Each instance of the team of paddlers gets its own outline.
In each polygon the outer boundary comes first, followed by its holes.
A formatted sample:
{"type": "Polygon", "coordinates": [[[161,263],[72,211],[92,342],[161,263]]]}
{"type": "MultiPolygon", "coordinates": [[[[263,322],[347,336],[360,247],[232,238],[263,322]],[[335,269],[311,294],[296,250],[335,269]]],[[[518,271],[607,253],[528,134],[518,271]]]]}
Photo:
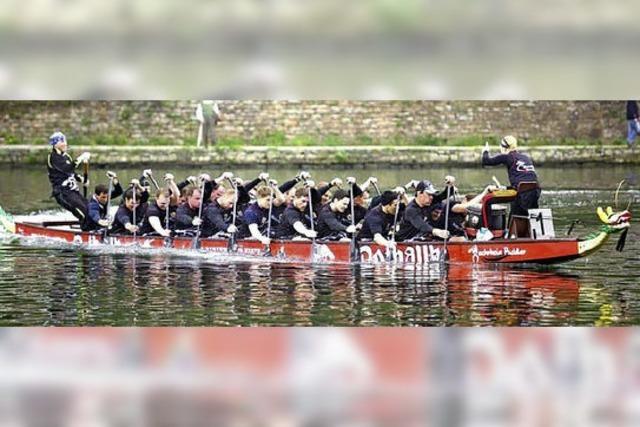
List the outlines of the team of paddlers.
{"type": "MultiPolygon", "coordinates": [[[[114,172],[105,173],[109,184],[98,184],[89,199],[80,193],[80,186],[88,187],[88,176],[86,166],[84,175],[76,173],[76,168],[89,163],[90,153],[83,153],[74,160],[67,152],[67,142],[64,134],[56,132],[48,139],[52,149],[47,160],[53,198],[77,218],[83,231],[96,231],[112,235],[127,234],[165,236],[177,235],[247,239],[257,239],[267,246],[271,239],[370,240],[387,247],[394,246],[396,241],[421,240],[466,240],[464,222],[468,207],[479,202],[488,193],[497,189],[490,185],[477,195],[458,196],[454,176],[444,176],[444,188],[439,192],[429,180],[413,180],[392,190],[380,191],[377,179],[372,176],[359,185],[353,177],[315,183],[308,172],[302,171],[287,181],[279,184],[266,173],[261,173],[253,179],[245,181],[227,171],[214,178],[205,173],[176,181],[174,175],[167,173],[159,184],[150,169],[144,170],[140,179],[133,179],[125,190],[114,172]],[[108,213],[109,208],[120,195],[122,199],[113,219],[108,213]]],[[[491,158],[487,143],[482,156],[482,166],[503,165],[507,167],[511,187],[519,190],[511,208],[511,214],[526,214],[528,209],[537,208],[540,191],[533,163],[528,156],[517,151],[517,140],[511,135],[501,139],[501,153],[491,158]],[[530,184],[525,188],[518,188],[524,182],[530,184]]]]}

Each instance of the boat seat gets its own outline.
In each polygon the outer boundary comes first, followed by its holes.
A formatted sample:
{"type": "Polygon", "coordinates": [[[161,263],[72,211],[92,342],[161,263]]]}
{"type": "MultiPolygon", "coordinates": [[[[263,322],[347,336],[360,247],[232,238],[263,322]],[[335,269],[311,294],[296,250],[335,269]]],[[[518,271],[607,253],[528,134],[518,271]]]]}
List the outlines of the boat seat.
{"type": "Polygon", "coordinates": [[[511,215],[508,230],[508,236],[511,237],[513,236],[519,238],[531,238],[530,232],[529,217],[521,215],[511,215]]]}

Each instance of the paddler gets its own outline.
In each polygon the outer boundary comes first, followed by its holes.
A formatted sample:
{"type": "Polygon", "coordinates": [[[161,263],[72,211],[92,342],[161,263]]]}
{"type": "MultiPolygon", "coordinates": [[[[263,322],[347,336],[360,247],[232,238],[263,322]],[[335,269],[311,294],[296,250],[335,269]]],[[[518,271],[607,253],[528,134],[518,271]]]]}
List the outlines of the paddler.
{"type": "Polygon", "coordinates": [[[275,225],[272,217],[271,232],[272,235],[267,234],[269,210],[271,202],[275,204],[277,200],[283,201],[284,197],[278,190],[275,183],[271,188],[263,185],[257,188],[256,193],[256,202],[248,205],[243,214],[243,221],[238,236],[240,238],[250,238],[258,240],[264,245],[269,245],[271,238],[275,230],[275,225]],[[273,201],[270,199],[273,191],[273,201]]]}
{"type": "MultiPolygon", "coordinates": [[[[437,203],[445,199],[447,195],[446,191],[438,192],[431,182],[427,180],[423,180],[418,182],[415,188],[415,197],[408,205],[402,218],[397,240],[401,241],[405,241],[418,238],[427,239],[437,238],[446,239],[449,237],[449,232],[442,228],[436,228],[431,221],[431,212],[437,203]]],[[[453,177],[447,177],[452,186],[453,177]]]]}
{"type": "Polygon", "coordinates": [[[236,193],[234,189],[226,189],[223,195],[210,204],[203,210],[202,237],[225,237],[238,231],[238,226],[241,220],[236,215],[236,224],[233,224],[233,210],[234,200],[236,193]]]}
{"type": "Polygon", "coordinates": [[[200,203],[202,199],[202,193],[199,186],[189,185],[183,190],[184,192],[185,201],[179,205],[176,211],[176,230],[182,231],[184,233],[189,234],[202,224],[202,219],[198,216],[200,209],[200,203]]]}
{"type": "Polygon", "coordinates": [[[292,203],[286,208],[282,215],[280,223],[276,230],[276,237],[280,239],[312,239],[317,237],[317,232],[311,228],[310,218],[308,214],[308,205],[309,201],[308,197],[309,187],[299,188],[295,191],[292,203]]]}
{"type": "Polygon", "coordinates": [[[513,136],[509,135],[502,138],[500,145],[502,153],[491,158],[489,154],[489,146],[488,141],[485,145],[482,156],[482,166],[506,165],[511,188],[517,189],[517,195],[515,200],[511,204],[511,215],[517,215],[528,216],[528,209],[535,209],[539,207],[539,198],[541,193],[534,165],[530,157],[517,151],[517,139],[513,136]]]}
{"type": "Polygon", "coordinates": [[[379,198],[379,204],[368,212],[366,216],[361,230],[358,236],[359,239],[366,240],[372,240],[379,245],[391,249],[395,249],[395,238],[392,238],[392,231],[396,214],[399,215],[402,207],[398,205],[405,196],[403,188],[399,187],[394,191],[384,191],[379,198]]]}
{"type": "Polygon", "coordinates": [[[87,163],[90,158],[90,153],[86,152],[82,153],[74,162],[71,156],[67,153],[68,147],[66,137],[62,132],[55,132],[49,138],[49,143],[52,148],[47,160],[48,175],[52,188],[52,195],[60,206],[72,213],[82,224],[87,220],[88,212],[88,202],[82,195],[79,190],[78,181],[84,185],[88,185],[88,179],[85,183],[83,177],[75,173],[75,169],[83,163],[87,163]]]}
{"type": "MultiPolygon", "coordinates": [[[[86,221],[81,225],[82,231],[91,231],[110,226],[109,223],[107,208],[107,203],[109,199],[109,186],[102,184],[97,184],[94,193],[89,201],[88,206],[88,216],[86,221]]],[[[111,200],[116,198],[123,194],[123,190],[115,172],[109,171],[106,174],[108,178],[112,181],[111,200]]]]}
{"type": "Polygon", "coordinates": [[[178,200],[179,191],[174,181],[173,175],[168,173],[164,177],[167,184],[167,188],[161,188],[156,191],[154,203],[150,204],[146,211],[140,230],[140,235],[157,235],[165,237],[171,236],[171,229],[174,225],[178,200]],[[167,213],[169,217],[167,220],[167,213]]]}
{"type": "Polygon", "coordinates": [[[149,193],[140,184],[139,180],[133,179],[131,182],[131,187],[124,193],[123,200],[116,213],[111,232],[113,234],[117,234],[138,233],[148,205],[149,193]]]}
{"type": "Polygon", "coordinates": [[[350,201],[349,193],[343,190],[338,190],[332,195],[329,203],[323,206],[320,210],[317,223],[318,238],[326,240],[339,240],[350,241],[350,236],[356,232],[356,226],[351,224],[351,219],[348,212],[350,201]]]}

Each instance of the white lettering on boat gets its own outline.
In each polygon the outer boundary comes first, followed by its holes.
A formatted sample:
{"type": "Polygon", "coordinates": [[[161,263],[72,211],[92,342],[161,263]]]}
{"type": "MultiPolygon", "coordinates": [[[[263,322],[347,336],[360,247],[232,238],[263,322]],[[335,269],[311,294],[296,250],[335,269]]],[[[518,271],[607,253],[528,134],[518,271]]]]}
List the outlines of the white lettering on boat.
{"type": "Polygon", "coordinates": [[[480,249],[477,245],[473,245],[468,251],[468,253],[472,254],[472,262],[476,263],[480,261],[480,257],[490,257],[495,258],[495,257],[518,256],[524,256],[528,252],[524,249],[517,247],[511,247],[507,246],[501,247],[491,247],[480,249]]]}
{"type": "MultiPolygon", "coordinates": [[[[435,245],[423,244],[408,246],[401,249],[396,249],[390,258],[397,263],[404,263],[409,264],[424,265],[440,261],[441,257],[441,248],[435,245]]],[[[370,246],[366,245],[360,246],[361,262],[371,263],[376,264],[388,262],[387,252],[377,246],[375,250],[370,246]]]]}

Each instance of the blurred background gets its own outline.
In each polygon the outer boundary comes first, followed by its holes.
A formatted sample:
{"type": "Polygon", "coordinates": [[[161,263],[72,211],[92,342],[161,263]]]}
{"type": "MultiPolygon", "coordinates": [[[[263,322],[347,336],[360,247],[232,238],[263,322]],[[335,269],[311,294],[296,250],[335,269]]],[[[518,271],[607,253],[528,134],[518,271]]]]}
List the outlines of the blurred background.
{"type": "Polygon", "coordinates": [[[635,0],[539,0],[534,2],[447,0],[216,0],[109,0],[4,0],[0,6],[0,98],[9,99],[496,99],[628,99],[634,94],[640,61],[635,54],[640,39],[635,0]]]}
{"type": "Polygon", "coordinates": [[[428,425],[519,426],[635,426],[640,419],[638,386],[640,333],[631,329],[610,329],[606,333],[585,329],[531,329],[525,334],[515,329],[490,330],[348,329],[95,329],[36,329],[4,331],[0,338],[0,358],[4,372],[0,380],[0,424],[8,426],[212,425],[255,426],[423,426],[428,425]]]}
{"type": "MultiPolygon", "coordinates": [[[[448,0],[217,0],[110,0],[4,0],[0,6],[0,99],[60,100],[83,99],[469,99],[498,100],[521,99],[637,99],[637,73],[640,63],[635,54],[640,38],[635,0],[539,0],[535,2],[448,0]]],[[[433,425],[510,426],[632,426],[640,424],[640,334],[635,329],[474,329],[144,329],[1,329],[0,333],[0,426],[212,425],[257,426],[416,426],[433,425]]]]}

